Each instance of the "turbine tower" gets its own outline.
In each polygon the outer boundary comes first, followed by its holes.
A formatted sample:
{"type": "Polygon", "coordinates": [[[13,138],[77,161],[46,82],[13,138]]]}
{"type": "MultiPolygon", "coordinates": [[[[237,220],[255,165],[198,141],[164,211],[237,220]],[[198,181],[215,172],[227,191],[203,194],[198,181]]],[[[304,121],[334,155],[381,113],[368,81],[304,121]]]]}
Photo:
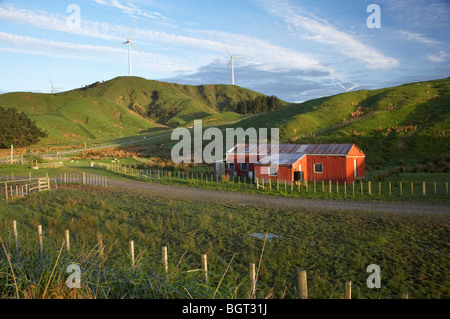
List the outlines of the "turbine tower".
{"type": "Polygon", "coordinates": [[[234,59],[238,58],[242,58],[245,56],[233,56],[229,49],[225,46],[225,47],[228,52],[230,56],[230,62],[229,60],[228,68],[229,68],[231,64],[232,80],[232,85],[236,84],[234,82],[234,59]]]}
{"type": "Polygon", "coordinates": [[[337,82],[345,91],[346,92],[347,92],[355,88],[359,87],[359,85],[349,88],[345,88],[341,83],[337,82]]]}
{"type": "Polygon", "coordinates": [[[133,24],[131,31],[129,39],[126,41],[116,46],[117,47],[127,44],[128,44],[128,62],[129,72],[129,76],[132,76],[131,69],[131,45],[142,54],[143,54],[131,41],[132,36],[133,32],[134,25],[133,24]]]}
{"type": "Polygon", "coordinates": [[[49,78],[51,85],[51,93],[54,94],[54,90],[61,89],[63,88],[54,87],[54,86],[50,78],[49,78]]]}

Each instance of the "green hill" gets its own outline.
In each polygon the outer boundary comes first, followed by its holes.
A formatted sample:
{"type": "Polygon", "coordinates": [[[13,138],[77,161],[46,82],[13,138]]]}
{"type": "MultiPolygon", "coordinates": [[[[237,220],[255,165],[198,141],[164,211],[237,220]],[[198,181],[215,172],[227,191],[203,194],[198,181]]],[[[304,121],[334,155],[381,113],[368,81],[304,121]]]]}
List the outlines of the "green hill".
{"type": "MultiPolygon", "coordinates": [[[[345,143],[352,142],[358,144],[367,155],[369,164],[377,167],[386,165],[390,163],[396,164],[405,160],[411,163],[439,158],[450,152],[450,78],[445,79],[414,83],[393,87],[375,90],[364,90],[349,92],[308,101],[300,104],[294,104],[272,112],[257,115],[243,120],[235,125],[242,127],[280,127],[280,141],[290,143],[345,143]]],[[[448,166],[448,163],[440,163],[448,166]]]]}
{"type": "Polygon", "coordinates": [[[44,94],[19,92],[0,95],[0,105],[7,107],[14,107],[24,112],[42,128],[48,130],[49,137],[42,140],[41,144],[48,144],[70,142],[107,138],[115,138],[137,134],[141,131],[160,126],[178,127],[187,125],[195,119],[205,118],[214,123],[234,119],[238,119],[242,116],[231,111],[233,103],[241,100],[252,99],[262,94],[236,86],[222,85],[212,85],[192,86],[161,82],[135,77],[118,77],[105,82],[97,82],[83,88],[55,94],[44,94]]]}
{"type": "Polygon", "coordinates": [[[396,166],[401,162],[416,163],[433,160],[440,167],[446,167],[450,170],[448,161],[450,144],[450,78],[414,83],[374,90],[360,90],[312,100],[299,104],[282,102],[282,107],[275,111],[243,116],[232,111],[239,101],[254,99],[262,94],[236,86],[226,85],[209,85],[193,86],[162,82],[135,77],[119,77],[103,82],[97,82],[83,88],[55,94],[9,93],[0,95],[0,105],[22,110],[41,127],[49,131],[49,136],[41,141],[40,145],[76,143],[92,140],[136,135],[140,132],[162,126],[170,128],[191,125],[194,119],[204,119],[204,126],[225,124],[229,127],[280,128],[281,141],[285,143],[356,143],[365,151],[369,168],[396,166]]]}

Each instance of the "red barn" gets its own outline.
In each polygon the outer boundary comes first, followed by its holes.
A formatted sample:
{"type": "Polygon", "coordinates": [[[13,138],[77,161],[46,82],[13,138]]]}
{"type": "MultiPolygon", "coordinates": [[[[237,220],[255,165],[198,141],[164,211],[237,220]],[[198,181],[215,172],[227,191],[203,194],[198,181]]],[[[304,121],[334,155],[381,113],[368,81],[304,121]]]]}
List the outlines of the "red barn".
{"type": "Polygon", "coordinates": [[[290,183],[303,180],[314,181],[337,181],[351,183],[356,179],[364,177],[365,172],[365,154],[354,144],[279,144],[278,156],[276,153],[272,154],[270,148],[270,144],[259,146],[255,144],[236,144],[233,148],[227,151],[226,156],[226,161],[225,174],[232,176],[241,176],[260,179],[290,183]]]}

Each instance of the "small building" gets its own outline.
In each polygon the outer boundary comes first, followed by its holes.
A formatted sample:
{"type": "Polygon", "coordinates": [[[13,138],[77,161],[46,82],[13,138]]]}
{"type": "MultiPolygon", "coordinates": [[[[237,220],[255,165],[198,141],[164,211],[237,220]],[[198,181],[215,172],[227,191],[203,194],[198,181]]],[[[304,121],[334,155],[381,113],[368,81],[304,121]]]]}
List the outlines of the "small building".
{"type": "Polygon", "coordinates": [[[225,170],[225,174],[232,176],[237,176],[253,178],[282,182],[286,181],[289,184],[295,181],[335,181],[351,183],[357,179],[364,177],[365,171],[365,153],[354,144],[279,144],[278,149],[278,154],[274,151],[272,155],[270,144],[259,146],[255,144],[236,144],[233,148],[227,151],[225,161],[226,165],[225,170]]]}

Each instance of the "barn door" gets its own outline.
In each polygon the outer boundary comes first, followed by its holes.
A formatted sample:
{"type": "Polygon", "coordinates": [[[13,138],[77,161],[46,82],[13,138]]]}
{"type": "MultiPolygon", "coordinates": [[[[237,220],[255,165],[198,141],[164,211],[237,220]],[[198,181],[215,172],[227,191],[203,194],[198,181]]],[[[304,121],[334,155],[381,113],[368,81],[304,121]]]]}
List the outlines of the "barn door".
{"type": "Polygon", "coordinates": [[[354,159],[354,176],[355,178],[359,176],[358,175],[357,170],[358,172],[357,165],[357,159],[354,159]]]}

